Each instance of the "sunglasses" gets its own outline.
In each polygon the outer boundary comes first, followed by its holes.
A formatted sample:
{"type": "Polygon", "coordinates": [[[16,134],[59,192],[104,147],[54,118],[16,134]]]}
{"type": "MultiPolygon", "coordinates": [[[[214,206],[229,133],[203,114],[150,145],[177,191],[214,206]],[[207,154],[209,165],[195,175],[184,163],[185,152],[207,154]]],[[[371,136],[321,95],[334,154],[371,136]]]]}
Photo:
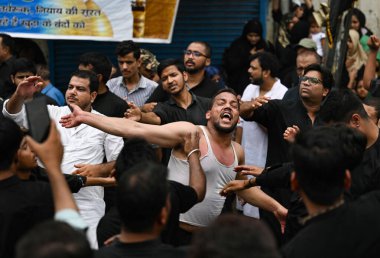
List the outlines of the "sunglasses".
{"type": "Polygon", "coordinates": [[[207,58],[209,57],[207,56],[206,55],[201,53],[197,51],[188,50],[184,50],[184,55],[190,56],[192,55],[197,58],[203,56],[207,58]]]}
{"type": "Polygon", "coordinates": [[[300,80],[301,82],[305,82],[307,81],[311,84],[315,85],[320,84],[322,84],[322,81],[319,79],[314,77],[302,76],[301,78],[300,76],[300,80]]]}

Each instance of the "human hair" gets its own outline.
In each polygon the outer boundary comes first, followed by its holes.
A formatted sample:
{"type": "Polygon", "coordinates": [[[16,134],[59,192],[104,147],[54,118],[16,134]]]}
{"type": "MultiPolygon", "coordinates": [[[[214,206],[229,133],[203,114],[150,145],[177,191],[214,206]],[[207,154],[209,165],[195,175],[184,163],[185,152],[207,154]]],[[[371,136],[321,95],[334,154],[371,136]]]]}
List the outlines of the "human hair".
{"type": "Polygon", "coordinates": [[[15,60],[14,61],[12,67],[11,75],[15,76],[17,74],[15,73],[25,72],[29,72],[33,74],[34,75],[37,73],[35,64],[31,61],[25,58],[19,58],[15,60]]]}
{"type": "Polygon", "coordinates": [[[90,65],[94,68],[91,69],[94,73],[103,75],[102,76],[102,80],[105,84],[110,78],[112,68],[112,64],[108,57],[105,55],[101,53],[97,52],[87,52],[83,54],[82,54],[79,59],[79,64],[85,65],[86,66],[90,65]]]}
{"type": "Polygon", "coordinates": [[[124,56],[130,54],[128,53],[133,53],[133,55],[136,60],[140,58],[140,54],[141,54],[140,48],[136,43],[131,40],[126,40],[128,41],[123,41],[118,44],[116,48],[115,53],[118,56],[124,56]]]}
{"type": "Polygon", "coordinates": [[[205,55],[209,58],[213,57],[212,56],[212,48],[210,44],[208,42],[204,41],[194,41],[189,44],[189,45],[193,43],[200,44],[204,46],[205,50],[205,55]]]}
{"type": "Polygon", "coordinates": [[[182,73],[186,71],[185,67],[183,63],[184,62],[177,59],[166,59],[162,61],[161,61],[157,69],[157,72],[160,77],[161,77],[162,73],[164,69],[170,66],[176,66],[177,69],[182,73]]]}
{"type": "Polygon", "coordinates": [[[50,78],[50,72],[47,65],[41,64],[39,64],[35,67],[37,68],[37,72],[36,72],[38,76],[39,76],[44,80],[49,80],[50,78]]]}
{"type": "Polygon", "coordinates": [[[320,126],[299,134],[296,139],[291,151],[294,164],[294,169],[300,188],[311,201],[320,205],[330,205],[336,202],[341,196],[345,189],[344,182],[346,169],[351,169],[356,166],[360,162],[366,146],[366,137],[358,131],[354,129],[344,126],[333,127],[329,126],[320,126]]]}
{"type": "Polygon", "coordinates": [[[319,64],[312,64],[308,66],[307,66],[304,71],[304,75],[309,72],[312,71],[316,71],[320,73],[321,74],[323,87],[328,89],[332,89],[334,85],[334,79],[332,74],[331,71],[319,64]]]}
{"type": "Polygon", "coordinates": [[[19,126],[11,119],[0,116],[0,171],[6,170],[10,169],[10,168],[20,146],[23,136],[23,134],[19,126]]]}
{"type": "Polygon", "coordinates": [[[263,30],[261,22],[257,19],[254,19],[250,20],[245,24],[243,29],[242,36],[244,37],[248,36],[246,35],[253,32],[259,35],[261,39],[260,40],[262,39],[263,30]]]}
{"type": "Polygon", "coordinates": [[[119,179],[116,194],[117,202],[117,206],[124,229],[130,232],[138,233],[152,231],[155,221],[160,214],[163,207],[165,207],[169,191],[167,176],[167,168],[163,165],[150,162],[140,162],[124,173],[119,179]]]}
{"type": "MultiPolygon", "coordinates": [[[[237,99],[238,95],[232,88],[224,88],[219,90],[218,90],[211,99],[210,106],[209,105],[209,110],[211,110],[211,109],[214,104],[216,97],[221,94],[227,92],[225,93],[229,93],[233,95],[234,95],[237,99]]],[[[239,106],[240,108],[240,105],[239,106]]]]}
{"type": "Polygon", "coordinates": [[[16,258],[90,258],[94,256],[85,234],[83,232],[76,230],[66,223],[58,221],[48,221],[37,225],[33,228],[21,238],[16,247],[16,258]]]}
{"type": "Polygon", "coordinates": [[[93,71],[83,70],[77,70],[71,74],[71,77],[78,77],[84,79],[88,79],[90,83],[89,86],[90,89],[90,93],[98,91],[99,83],[97,76],[93,71]]]}
{"type": "Polygon", "coordinates": [[[368,121],[369,117],[365,110],[361,101],[353,92],[347,89],[338,89],[330,92],[321,107],[319,114],[320,119],[326,123],[337,122],[349,123],[353,114],[358,114],[364,119],[368,121]]]}
{"type": "Polygon", "coordinates": [[[303,51],[301,52],[297,55],[296,60],[298,60],[298,58],[306,58],[311,57],[311,56],[315,58],[316,62],[316,64],[321,64],[321,58],[316,51],[303,51]]]}
{"type": "Polygon", "coordinates": [[[278,60],[275,55],[272,54],[268,52],[257,52],[249,57],[249,62],[251,62],[256,59],[258,60],[263,71],[270,71],[271,76],[274,78],[278,76],[279,74],[280,65],[278,60]]]}
{"type": "Polygon", "coordinates": [[[13,54],[15,49],[15,40],[9,35],[4,33],[0,33],[0,38],[2,38],[2,45],[8,47],[11,54],[13,54]]]}
{"type": "Polygon", "coordinates": [[[134,139],[125,140],[124,145],[116,160],[115,166],[116,174],[116,180],[118,181],[123,174],[135,165],[141,162],[158,162],[156,154],[153,148],[148,142],[143,139],[137,138],[132,138],[134,139]]]}
{"type": "Polygon", "coordinates": [[[212,224],[202,230],[195,233],[190,247],[189,254],[189,258],[227,258],[244,257],[267,258],[277,258],[281,257],[272,233],[262,221],[240,215],[229,214],[227,215],[222,215],[215,220],[212,224]]]}

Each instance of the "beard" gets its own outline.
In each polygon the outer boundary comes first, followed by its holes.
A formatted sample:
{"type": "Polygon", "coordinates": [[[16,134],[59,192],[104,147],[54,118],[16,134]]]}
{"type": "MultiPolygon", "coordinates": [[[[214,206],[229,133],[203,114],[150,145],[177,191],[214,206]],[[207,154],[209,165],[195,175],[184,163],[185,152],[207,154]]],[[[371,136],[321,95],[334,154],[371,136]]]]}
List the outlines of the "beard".
{"type": "Polygon", "coordinates": [[[202,68],[189,68],[185,67],[186,72],[190,74],[195,74],[199,72],[199,71],[203,69],[204,68],[200,69],[202,68]]]}
{"type": "Polygon", "coordinates": [[[251,77],[250,80],[252,84],[261,86],[263,84],[263,80],[262,77],[255,79],[251,77]]]}
{"type": "Polygon", "coordinates": [[[225,127],[219,126],[221,125],[217,122],[214,122],[214,126],[217,131],[222,133],[229,134],[233,132],[236,127],[237,124],[232,125],[229,127],[225,127]]]}

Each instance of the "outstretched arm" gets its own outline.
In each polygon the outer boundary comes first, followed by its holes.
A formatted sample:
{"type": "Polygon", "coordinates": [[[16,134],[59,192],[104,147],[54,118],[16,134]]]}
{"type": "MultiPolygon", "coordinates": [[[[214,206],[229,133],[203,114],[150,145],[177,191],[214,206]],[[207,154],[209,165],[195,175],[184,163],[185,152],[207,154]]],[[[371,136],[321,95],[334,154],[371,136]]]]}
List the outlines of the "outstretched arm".
{"type": "Polygon", "coordinates": [[[61,118],[60,122],[64,127],[69,128],[77,126],[82,123],[84,123],[110,134],[127,138],[143,138],[149,142],[163,147],[172,148],[177,146],[183,144],[185,135],[190,132],[193,132],[197,130],[196,126],[187,122],[178,122],[167,124],[162,126],[139,123],[128,119],[108,117],[83,111],[77,105],[72,105],[72,113],[61,118]]]}

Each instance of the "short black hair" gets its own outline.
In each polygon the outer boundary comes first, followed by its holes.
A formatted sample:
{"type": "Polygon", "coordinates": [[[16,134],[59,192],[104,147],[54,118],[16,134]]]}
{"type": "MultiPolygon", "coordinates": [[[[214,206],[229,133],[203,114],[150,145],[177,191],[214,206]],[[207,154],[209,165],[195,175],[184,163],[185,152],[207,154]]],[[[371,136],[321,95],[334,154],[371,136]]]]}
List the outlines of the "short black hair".
{"type": "Polygon", "coordinates": [[[117,206],[122,222],[124,229],[130,232],[138,233],[152,231],[155,221],[161,212],[162,208],[165,207],[169,191],[169,187],[167,179],[168,172],[166,167],[160,164],[149,162],[141,162],[124,173],[119,180],[118,183],[116,196],[117,200],[117,206]]]}
{"type": "Polygon", "coordinates": [[[178,70],[182,73],[186,71],[185,67],[183,63],[183,61],[176,59],[166,59],[162,61],[161,61],[158,67],[157,72],[160,77],[164,69],[170,66],[176,66],[178,70]]]}
{"type": "Polygon", "coordinates": [[[4,33],[0,33],[0,38],[2,38],[2,45],[8,47],[11,54],[14,54],[15,46],[15,40],[9,35],[4,33]]]}
{"type": "Polygon", "coordinates": [[[277,247],[276,242],[272,233],[262,221],[247,217],[242,215],[229,214],[227,215],[222,215],[215,220],[211,225],[195,233],[190,247],[189,254],[189,258],[225,258],[244,257],[267,258],[277,258],[281,257],[280,253],[277,247]]]}
{"type": "Polygon", "coordinates": [[[93,258],[93,253],[89,243],[84,233],[74,229],[66,223],[58,221],[47,221],[36,226],[22,237],[16,247],[16,258],[93,258]]]}
{"type": "Polygon", "coordinates": [[[319,64],[312,64],[308,66],[307,66],[304,71],[304,75],[310,71],[316,71],[320,73],[321,74],[323,87],[331,90],[334,86],[334,79],[332,74],[331,71],[319,64]]]}
{"type": "MultiPolygon", "coordinates": [[[[216,97],[221,94],[226,92],[231,94],[235,96],[237,98],[238,98],[238,94],[231,88],[224,88],[219,90],[213,95],[212,99],[211,97],[210,107],[209,105],[209,110],[211,110],[211,109],[214,104],[216,97]]],[[[240,108],[240,105],[239,106],[240,108]]]]}
{"type": "Polygon", "coordinates": [[[126,40],[128,41],[123,41],[118,44],[116,48],[115,53],[118,56],[124,56],[130,54],[128,53],[133,53],[133,55],[136,60],[140,58],[141,51],[139,46],[136,43],[131,40],[126,40]]]}
{"type": "Polygon", "coordinates": [[[376,117],[378,121],[380,118],[380,98],[378,97],[370,97],[372,98],[367,98],[363,100],[363,103],[368,106],[374,107],[376,112],[376,117]]]}
{"type": "Polygon", "coordinates": [[[210,44],[208,42],[204,41],[194,41],[189,44],[189,45],[193,43],[200,44],[204,46],[205,50],[205,54],[207,58],[211,58],[212,56],[212,48],[210,44]]]}
{"type": "Polygon", "coordinates": [[[71,74],[71,78],[75,76],[83,79],[88,79],[90,83],[89,85],[90,91],[90,93],[95,92],[97,92],[99,87],[99,82],[97,78],[97,76],[93,71],[83,70],[77,70],[71,74]]]}
{"type": "Polygon", "coordinates": [[[135,165],[141,162],[158,162],[156,154],[151,144],[149,144],[146,140],[138,138],[131,138],[133,139],[124,140],[124,145],[116,160],[115,166],[116,172],[116,180],[119,180],[122,175],[123,174],[135,165]]]}
{"type": "Polygon", "coordinates": [[[277,77],[279,76],[279,72],[280,66],[279,62],[276,56],[268,52],[257,52],[249,57],[249,62],[251,62],[256,59],[258,59],[259,62],[262,69],[262,70],[266,71],[270,71],[271,76],[273,77],[277,77]]]}
{"type": "Polygon", "coordinates": [[[16,73],[21,72],[30,72],[34,75],[36,75],[37,72],[36,67],[34,63],[28,59],[24,58],[19,58],[15,60],[14,61],[12,67],[11,75],[15,76],[16,73]]]}
{"type": "Polygon", "coordinates": [[[344,185],[344,181],[346,169],[351,169],[359,164],[362,158],[366,145],[366,137],[357,130],[344,126],[335,127],[327,126],[320,126],[299,134],[292,148],[292,156],[294,164],[294,169],[301,189],[313,203],[324,205],[330,205],[336,202],[345,190],[344,185]]]}
{"type": "Polygon", "coordinates": [[[354,113],[358,114],[364,119],[369,119],[369,117],[365,110],[361,101],[351,90],[345,89],[333,89],[326,98],[322,105],[318,115],[320,119],[326,123],[339,122],[348,123],[354,113]]]}
{"type": "Polygon", "coordinates": [[[50,72],[48,66],[44,64],[39,64],[37,65],[36,66],[37,70],[37,74],[39,77],[40,75],[43,80],[49,80],[50,78],[50,72]]]}
{"type": "Polygon", "coordinates": [[[23,136],[23,134],[19,126],[11,119],[0,116],[0,171],[10,169],[10,168],[20,146],[23,136]]]}
{"type": "Polygon", "coordinates": [[[105,55],[101,53],[97,52],[87,52],[83,54],[82,54],[79,59],[79,64],[86,65],[84,66],[90,65],[94,66],[93,67],[92,71],[96,73],[97,74],[101,74],[103,78],[102,79],[102,80],[105,84],[110,78],[112,68],[112,64],[108,57],[105,55]]]}

